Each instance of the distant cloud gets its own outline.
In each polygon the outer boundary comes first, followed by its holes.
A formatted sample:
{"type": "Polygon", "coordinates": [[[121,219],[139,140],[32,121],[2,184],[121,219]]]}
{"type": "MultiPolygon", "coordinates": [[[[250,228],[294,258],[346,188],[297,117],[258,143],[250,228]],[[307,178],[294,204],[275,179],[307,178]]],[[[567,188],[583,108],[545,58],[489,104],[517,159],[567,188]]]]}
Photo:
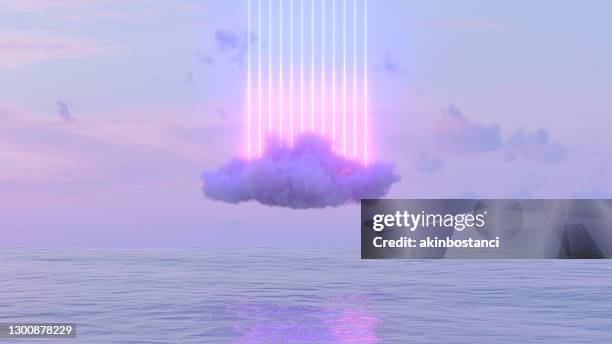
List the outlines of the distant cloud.
{"type": "Polygon", "coordinates": [[[197,61],[207,65],[211,65],[211,66],[215,64],[215,59],[209,55],[198,51],[196,51],[195,54],[197,61]]]}
{"type": "Polygon", "coordinates": [[[219,29],[215,31],[215,37],[217,46],[221,51],[225,51],[232,50],[239,48],[240,40],[238,34],[234,32],[226,30],[219,29]]]}
{"type": "Polygon", "coordinates": [[[495,151],[501,149],[503,145],[499,126],[495,124],[491,125],[485,125],[468,120],[455,105],[450,105],[441,120],[436,123],[433,130],[434,140],[438,148],[446,153],[463,154],[490,151],[495,151]]]}
{"type": "Polygon", "coordinates": [[[73,117],[72,112],[69,105],[66,102],[62,101],[58,101],[56,105],[58,114],[63,121],[68,122],[74,122],[75,118],[73,117]]]}
{"type": "MultiPolygon", "coordinates": [[[[245,63],[246,56],[248,48],[248,40],[249,38],[247,33],[241,34],[229,30],[217,29],[214,34],[217,47],[220,51],[229,54],[231,60],[241,65],[245,63]]],[[[250,37],[251,43],[257,42],[257,37],[252,34],[250,37]]]]}
{"type": "Polygon", "coordinates": [[[549,142],[549,136],[547,130],[541,128],[531,134],[522,128],[520,128],[513,134],[507,142],[504,153],[504,158],[508,161],[513,161],[520,158],[544,164],[558,164],[562,162],[566,159],[566,151],[565,147],[558,143],[553,142],[549,142]]]}
{"type": "Polygon", "coordinates": [[[429,174],[433,174],[441,170],[444,166],[443,161],[438,157],[426,152],[422,152],[416,155],[415,155],[413,159],[414,165],[417,170],[422,173],[429,174]]]}
{"type": "Polygon", "coordinates": [[[386,53],[385,56],[382,66],[383,71],[393,75],[400,75],[404,74],[404,70],[396,60],[394,60],[394,59],[390,53],[386,53]]]}
{"type": "Polygon", "coordinates": [[[566,160],[567,151],[565,147],[558,143],[549,141],[548,130],[541,128],[531,133],[522,128],[516,130],[510,138],[506,140],[502,139],[499,126],[496,124],[486,125],[471,121],[454,105],[450,105],[442,119],[435,124],[433,131],[433,138],[438,148],[443,152],[449,154],[462,154],[493,151],[501,151],[503,159],[510,162],[521,159],[549,165],[558,164],[566,160]]]}

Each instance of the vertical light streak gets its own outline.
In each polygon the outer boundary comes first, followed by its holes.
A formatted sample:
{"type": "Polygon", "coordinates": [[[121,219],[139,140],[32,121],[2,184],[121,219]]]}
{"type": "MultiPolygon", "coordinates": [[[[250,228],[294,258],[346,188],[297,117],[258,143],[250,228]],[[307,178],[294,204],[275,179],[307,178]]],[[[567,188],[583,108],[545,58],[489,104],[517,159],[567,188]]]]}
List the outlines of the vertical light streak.
{"type": "Polygon", "coordinates": [[[332,148],[336,147],[335,146],[336,134],[336,0],[332,0],[332,60],[333,58],[332,65],[332,148]]]}
{"type": "Polygon", "coordinates": [[[262,78],[261,71],[261,0],[258,0],[258,82],[258,91],[257,89],[258,95],[258,156],[261,157],[262,153],[262,136],[261,129],[262,121],[261,123],[262,112],[261,89],[262,85],[261,76],[262,78]]]}
{"type": "Polygon", "coordinates": [[[315,15],[314,10],[314,1],[316,0],[311,0],[311,81],[311,132],[314,132],[315,114],[315,92],[314,77],[315,73],[314,66],[314,39],[315,41],[314,32],[314,19],[315,15]]]}
{"type": "Polygon", "coordinates": [[[283,37],[283,0],[279,0],[279,77],[278,81],[279,93],[279,106],[278,110],[279,116],[279,138],[282,145],[283,139],[283,131],[284,127],[283,118],[283,91],[284,87],[283,82],[283,37]]]}
{"type": "MultiPolygon", "coordinates": [[[[331,6],[331,22],[326,24],[327,1],[322,0],[320,13],[315,5],[316,0],[311,0],[311,48],[310,94],[311,108],[311,132],[315,132],[316,121],[321,120],[321,135],[330,137],[334,150],[339,149],[341,140],[343,155],[356,159],[363,153],[362,160],[367,166],[370,154],[368,150],[369,120],[370,113],[369,104],[368,33],[368,0],[363,0],[363,29],[358,28],[359,5],[357,0],[353,0],[352,95],[349,82],[350,35],[350,16],[347,0],[340,4],[333,0],[331,6]],[[320,84],[316,81],[315,59],[318,33],[315,26],[317,13],[319,14],[321,35],[320,106],[316,102],[316,86],[320,84]],[[326,84],[329,71],[331,75],[331,104],[328,105],[326,92],[329,88],[326,84]],[[331,25],[331,51],[326,50],[328,24],[331,25]],[[359,80],[359,64],[363,62],[363,79],[359,80]],[[363,44],[363,61],[358,54],[359,44],[363,44]],[[352,124],[352,154],[350,150],[350,124],[352,124]],[[342,18],[337,17],[339,10],[336,6],[342,6],[342,18]],[[332,119],[327,117],[327,109],[331,112],[332,119]],[[342,47],[335,45],[342,39],[342,47]],[[357,36],[363,30],[363,39],[357,36]],[[326,61],[326,52],[330,57],[330,61],[326,61]],[[340,19],[342,28],[338,28],[340,19]],[[362,100],[358,95],[362,91],[362,100]],[[352,96],[352,105],[348,102],[352,96]],[[342,111],[341,119],[338,110],[342,111]],[[329,129],[327,122],[331,121],[329,129]],[[352,106],[352,120],[350,111],[352,106]]],[[[296,133],[296,110],[300,112],[300,133],[306,131],[305,124],[307,116],[307,54],[306,50],[307,28],[304,0],[300,0],[300,28],[300,62],[300,91],[297,91],[294,49],[295,39],[295,0],[289,0],[289,29],[287,33],[283,22],[287,13],[283,13],[284,0],[279,0],[278,29],[278,86],[274,86],[275,75],[273,38],[275,26],[274,0],[268,0],[268,105],[268,136],[272,134],[278,124],[278,134],[282,143],[285,130],[289,130],[289,142],[293,145],[296,133]],[[284,50],[284,36],[290,34],[289,45],[289,81],[285,79],[286,54],[284,50]],[[295,92],[299,92],[300,104],[296,105],[295,92]],[[274,92],[277,87],[278,103],[274,98],[274,92]],[[289,84],[288,90],[283,87],[286,80],[289,84]],[[289,106],[289,112],[283,109],[285,105],[289,106]],[[290,123],[284,123],[288,114],[290,123]],[[276,103],[279,111],[274,108],[276,103]],[[278,120],[275,116],[278,111],[278,120]]],[[[261,157],[265,149],[263,142],[266,136],[263,127],[265,119],[265,64],[265,46],[263,46],[262,31],[265,36],[265,23],[262,23],[262,0],[257,0],[257,13],[255,18],[253,0],[248,0],[247,101],[247,150],[249,159],[253,158],[256,150],[257,156],[261,157]],[[257,74],[255,77],[253,63],[257,63],[257,74]],[[258,56],[253,56],[255,48],[258,56]],[[254,36],[258,40],[255,46],[254,36]]]]}
{"type": "Polygon", "coordinates": [[[247,119],[248,125],[247,140],[247,144],[248,158],[250,161],[252,154],[252,141],[251,137],[252,125],[252,95],[251,64],[251,0],[248,0],[248,30],[247,43],[248,47],[247,80],[247,98],[247,119]]]}
{"type": "Polygon", "coordinates": [[[368,153],[367,149],[368,145],[368,132],[367,128],[368,116],[369,109],[368,108],[368,29],[367,6],[367,1],[369,0],[364,0],[364,63],[364,67],[363,98],[364,102],[363,117],[363,147],[364,165],[367,165],[368,159],[368,153]]]}
{"type": "Polygon", "coordinates": [[[304,113],[305,109],[304,104],[305,103],[304,96],[304,0],[301,0],[300,3],[300,42],[301,47],[300,50],[301,57],[300,60],[300,81],[301,85],[300,90],[301,95],[300,100],[300,108],[301,106],[300,115],[300,132],[304,132],[304,113]]]}
{"type": "Polygon", "coordinates": [[[273,117],[272,108],[272,1],[274,0],[269,0],[268,17],[269,24],[268,31],[268,43],[269,47],[268,52],[268,61],[269,59],[268,68],[268,135],[271,136],[272,132],[272,121],[273,117]]]}
{"type": "Polygon", "coordinates": [[[321,132],[324,137],[325,134],[326,115],[325,106],[325,0],[321,0],[321,53],[321,115],[321,132]]]}
{"type": "Polygon", "coordinates": [[[357,156],[357,0],[354,0],[353,3],[353,157],[356,158],[357,156]]]}
{"type": "Polygon", "coordinates": [[[347,147],[346,140],[346,125],[347,103],[347,84],[346,61],[346,26],[347,22],[346,11],[346,0],[343,0],[343,87],[342,85],[343,91],[343,155],[346,156],[346,151],[347,147]]]}
{"type": "Polygon", "coordinates": [[[294,22],[293,18],[294,14],[294,0],[290,0],[290,145],[293,146],[294,134],[294,72],[293,49],[293,45],[294,35],[293,30],[294,22]]]}

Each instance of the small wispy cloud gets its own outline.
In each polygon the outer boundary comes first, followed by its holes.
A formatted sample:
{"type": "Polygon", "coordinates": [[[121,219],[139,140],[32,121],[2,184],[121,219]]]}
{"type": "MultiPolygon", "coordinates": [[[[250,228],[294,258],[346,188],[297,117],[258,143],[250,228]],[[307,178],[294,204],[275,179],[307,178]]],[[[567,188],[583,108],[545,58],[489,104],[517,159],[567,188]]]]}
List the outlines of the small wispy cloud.
{"type": "Polygon", "coordinates": [[[386,53],[383,61],[381,66],[382,70],[390,74],[395,75],[400,75],[404,74],[404,70],[400,64],[396,61],[390,53],[386,53]]]}
{"type": "Polygon", "coordinates": [[[70,105],[63,101],[57,101],[56,106],[58,114],[63,121],[69,123],[74,122],[76,119],[73,117],[70,105]]]}
{"type": "Polygon", "coordinates": [[[432,133],[433,139],[440,152],[447,154],[461,154],[499,151],[504,160],[511,162],[520,159],[546,165],[554,165],[565,161],[567,157],[567,149],[559,143],[550,141],[548,130],[541,128],[531,133],[522,127],[518,129],[508,138],[503,138],[498,124],[485,125],[469,119],[454,105],[450,105],[441,119],[436,122],[432,133]]]}
{"type": "Polygon", "coordinates": [[[245,62],[248,46],[249,38],[252,44],[257,41],[257,37],[252,33],[250,37],[246,32],[242,34],[234,31],[221,29],[217,29],[214,34],[216,45],[220,52],[229,54],[231,60],[242,66],[245,62]]]}
{"type": "Polygon", "coordinates": [[[240,39],[238,34],[232,31],[219,29],[215,31],[215,38],[217,46],[221,51],[228,51],[235,50],[240,48],[240,39]]]}

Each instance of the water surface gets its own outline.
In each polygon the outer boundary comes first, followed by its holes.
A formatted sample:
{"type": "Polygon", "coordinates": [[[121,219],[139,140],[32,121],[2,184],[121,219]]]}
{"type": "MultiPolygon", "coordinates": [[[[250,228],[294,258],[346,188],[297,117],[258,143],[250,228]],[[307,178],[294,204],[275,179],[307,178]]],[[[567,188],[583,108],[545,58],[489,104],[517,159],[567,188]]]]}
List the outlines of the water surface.
{"type": "Polygon", "coordinates": [[[274,250],[270,249],[228,250],[189,249],[163,250],[71,250],[10,248],[0,250],[1,267],[0,272],[0,322],[21,321],[77,322],[78,334],[76,339],[1,340],[8,343],[370,343],[612,343],[612,267],[609,260],[508,260],[362,261],[357,250],[274,250]]]}

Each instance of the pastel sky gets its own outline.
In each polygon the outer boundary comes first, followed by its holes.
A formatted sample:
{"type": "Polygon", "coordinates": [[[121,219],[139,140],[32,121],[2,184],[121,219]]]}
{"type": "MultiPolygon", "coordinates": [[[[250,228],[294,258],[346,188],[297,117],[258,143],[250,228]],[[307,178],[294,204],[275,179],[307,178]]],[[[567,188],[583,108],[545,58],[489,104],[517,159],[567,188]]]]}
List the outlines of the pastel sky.
{"type": "MultiPolygon", "coordinates": [[[[246,35],[246,0],[0,0],[0,245],[83,247],[155,247],[178,246],[228,247],[263,246],[286,247],[357,247],[359,240],[358,205],[322,210],[291,210],[266,207],[256,204],[228,205],[204,199],[201,189],[201,171],[215,168],[243,150],[245,82],[246,70],[243,58],[243,42],[246,35]]],[[[609,22],[612,4],[605,0],[579,1],[381,0],[370,1],[370,80],[374,158],[395,162],[403,180],[391,190],[389,198],[469,197],[608,198],[612,192],[612,118],[612,26],[609,22]]]]}

